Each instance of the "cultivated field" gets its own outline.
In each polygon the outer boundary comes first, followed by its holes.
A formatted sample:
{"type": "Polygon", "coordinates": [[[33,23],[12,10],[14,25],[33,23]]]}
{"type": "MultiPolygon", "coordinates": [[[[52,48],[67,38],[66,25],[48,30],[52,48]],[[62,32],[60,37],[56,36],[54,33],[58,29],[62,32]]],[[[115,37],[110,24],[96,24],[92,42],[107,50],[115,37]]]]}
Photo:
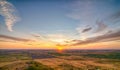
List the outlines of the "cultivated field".
{"type": "Polygon", "coordinates": [[[120,70],[120,50],[65,50],[61,52],[59,52],[55,50],[0,50],[0,70],[120,70]]]}

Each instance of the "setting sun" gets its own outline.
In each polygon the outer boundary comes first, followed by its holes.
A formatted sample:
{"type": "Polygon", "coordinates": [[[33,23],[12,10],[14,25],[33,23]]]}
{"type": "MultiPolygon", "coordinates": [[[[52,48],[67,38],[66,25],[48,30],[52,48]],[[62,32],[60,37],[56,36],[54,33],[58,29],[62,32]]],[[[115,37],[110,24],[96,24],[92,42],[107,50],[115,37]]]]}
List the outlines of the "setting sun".
{"type": "Polygon", "coordinates": [[[59,46],[57,49],[58,52],[61,52],[65,49],[61,46],[59,46]]]}
{"type": "Polygon", "coordinates": [[[62,47],[58,47],[58,50],[61,51],[64,49],[62,47]]]}

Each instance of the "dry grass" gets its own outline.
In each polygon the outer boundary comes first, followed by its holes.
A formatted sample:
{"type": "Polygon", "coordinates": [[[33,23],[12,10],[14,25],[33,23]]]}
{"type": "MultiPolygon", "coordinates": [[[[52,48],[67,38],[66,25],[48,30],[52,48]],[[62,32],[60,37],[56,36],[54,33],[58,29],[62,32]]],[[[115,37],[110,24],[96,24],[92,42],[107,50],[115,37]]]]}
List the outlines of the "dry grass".
{"type": "Polygon", "coordinates": [[[64,63],[67,64],[72,65],[72,66],[80,68],[85,69],[92,67],[95,68],[95,67],[103,69],[113,69],[118,70],[118,67],[115,67],[114,64],[106,63],[101,63],[95,62],[101,59],[95,59],[97,58],[92,59],[94,58],[89,59],[91,58],[87,59],[87,58],[83,60],[82,59],[84,58],[80,57],[81,60],[78,60],[78,56],[77,55],[77,60],[73,60],[76,58],[73,56],[74,57],[70,56],[65,56],[67,57],[63,56],[65,57],[57,58],[43,59],[35,59],[35,61],[42,63],[45,65],[47,65],[53,68],[60,68],[59,65],[64,63]]]}

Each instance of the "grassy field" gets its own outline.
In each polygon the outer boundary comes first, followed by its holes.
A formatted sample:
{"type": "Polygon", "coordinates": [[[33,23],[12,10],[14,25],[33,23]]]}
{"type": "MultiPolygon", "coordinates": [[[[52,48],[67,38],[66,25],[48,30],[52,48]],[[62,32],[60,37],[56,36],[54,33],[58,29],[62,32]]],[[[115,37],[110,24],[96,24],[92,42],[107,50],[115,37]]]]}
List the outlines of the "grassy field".
{"type": "Polygon", "coordinates": [[[120,70],[120,54],[119,50],[66,50],[60,53],[54,50],[0,50],[0,70],[120,70]]]}

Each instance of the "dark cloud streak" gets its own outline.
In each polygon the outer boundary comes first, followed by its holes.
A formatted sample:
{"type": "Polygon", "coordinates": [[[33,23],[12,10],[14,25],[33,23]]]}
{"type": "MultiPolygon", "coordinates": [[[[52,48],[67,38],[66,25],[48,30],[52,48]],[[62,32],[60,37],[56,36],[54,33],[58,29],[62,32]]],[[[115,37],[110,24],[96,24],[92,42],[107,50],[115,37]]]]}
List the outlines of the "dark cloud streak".
{"type": "Polygon", "coordinates": [[[89,31],[93,28],[90,27],[88,28],[86,28],[82,30],[82,33],[88,32],[89,31]]]}
{"type": "Polygon", "coordinates": [[[118,31],[110,33],[109,33],[102,35],[90,38],[88,38],[88,39],[84,41],[78,40],[73,40],[76,42],[70,45],[73,46],[79,45],[92,43],[101,42],[112,41],[116,41],[120,40],[120,30],[118,30],[118,31]]]}
{"type": "Polygon", "coordinates": [[[4,35],[0,35],[0,39],[5,39],[17,41],[27,42],[30,41],[35,41],[33,40],[27,39],[15,37],[4,35]]]}

